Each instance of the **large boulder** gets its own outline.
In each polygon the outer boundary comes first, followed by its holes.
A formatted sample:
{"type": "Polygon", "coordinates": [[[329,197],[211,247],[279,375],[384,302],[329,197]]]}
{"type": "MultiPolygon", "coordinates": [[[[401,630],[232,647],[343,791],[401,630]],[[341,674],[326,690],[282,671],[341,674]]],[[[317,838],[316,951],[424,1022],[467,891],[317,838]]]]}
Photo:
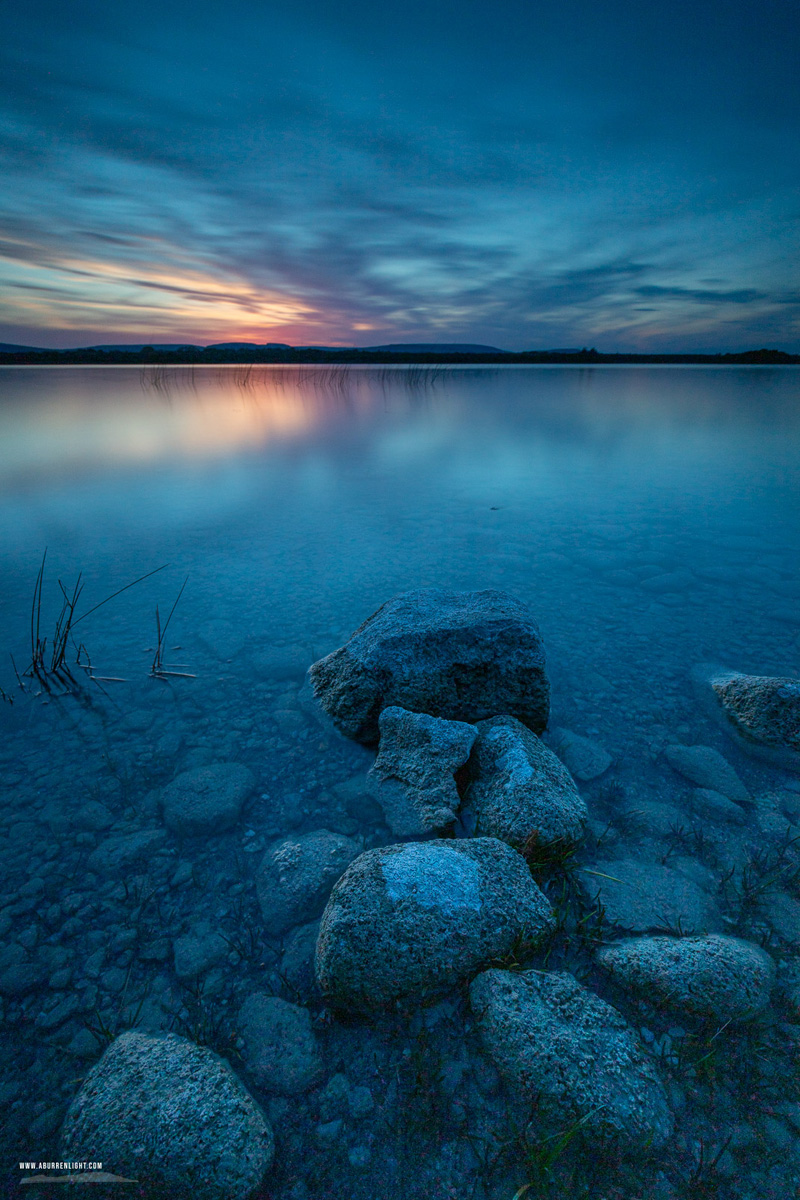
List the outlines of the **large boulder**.
{"type": "Polygon", "coordinates": [[[717,669],[704,672],[699,668],[694,674],[696,684],[704,689],[722,723],[743,749],[793,770],[800,770],[800,679],[789,677],[757,676],[717,669]]]}
{"type": "Polygon", "coordinates": [[[536,846],[546,847],[574,845],[581,839],[588,815],[585,803],[567,769],[550,749],[522,723],[510,716],[498,716],[479,723],[477,736],[470,762],[472,781],[467,792],[467,805],[476,822],[476,832],[499,839],[519,849],[536,846]]]}
{"type": "Polygon", "coordinates": [[[610,1143],[624,1153],[644,1152],[664,1146],[672,1134],[673,1123],[665,1092],[655,1067],[635,1033],[618,1011],[582,986],[568,973],[519,972],[491,969],[479,975],[470,986],[470,1000],[484,1048],[514,1093],[535,1106],[536,1123],[552,1133],[563,1132],[579,1122],[584,1138],[599,1145],[610,1143]]]}
{"type": "Polygon", "coordinates": [[[344,646],[311,666],[309,677],[316,699],[342,733],[366,744],[378,743],[380,711],[390,705],[451,720],[474,722],[503,712],[515,715],[538,734],[545,728],[549,713],[549,692],[542,639],[527,607],[499,590],[464,592],[422,589],[404,593],[387,602],[353,634],[344,646]]]}
{"type": "Polygon", "coordinates": [[[469,724],[406,711],[396,706],[388,706],[379,716],[380,740],[379,753],[369,775],[370,784],[392,831],[397,837],[412,837],[443,829],[455,820],[460,806],[460,799],[454,776],[456,771],[466,763],[477,734],[476,728],[469,724]]]}
{"type": "Polygon", "coordinates": [[[368,851],[353,862],[332,892],[321,922],[316,954],[317,978],[326,1000],[343,1010],[366,1011],[384,1008],[401,999],[422,1003],[446,991],[485,966],[509,954],[518,943],[539,944],[553,928],[552,908],[533,880],[522,855],[494,838],[476,838],[399,844],[368,851]]]}
{"type": "Polygon", "coordinates": [[[256,781],[252,772],[241,763],[216,763],[182,773],[163,789],[161,799],[165,826],[178,835],[204,835],[220,833],[233,829],[239,821],[244,803],[254,789],[256,781]]]}
{"type": "Polygon", "coordinates": [[[323,1074],[323,1060],[312,1025],[311,1014],[307,1009],[266,993],[255,992],[249,995],[240,1009],[237,1027],[244,1043],[243,1058],[246,1068],[258,1087],[268,1091],[284,1095],[295,1095],[303,1093],[320,1081],[323,1074]]]}
{"type": "Polygon", "coordinates": [[[553,728],[548,735],[548,743],[564,764],[574,778],[584,782],[597,778],[604,774],[612,764],[612,758],[604,748],[595,742],[564,728],[553,728]]]}
{"type": "Polygon", "coordinates": [[[116,1039],[88,1074],[66,1114],[61,1137],[61,1156],[77,1160],[101,1160],[110,1171],[167,1191],[170,1196],[191,1197],[195,1200],[244,1200],[259,1186],[274,1157],[273,1133],[263,1113],[225,1061],[212,1052],[174,1034],[156,1036],[130,1030],[116,1039]]]}
{"type": "Polygon", "coordinates": [[[754,1015],[767,1006],[775,977],[775,967],[771,958],[759,947],[734,937],[713,934],[702,937],[652,937],[629,939],[600,949],[596,960],[619,984],[641,993],[649,1000],[689,1014],[711,1019],[721,1024],[731,1020],[742,1020],[754,1015]]]}
{"type": "Polygon", "coordinates": [[[312,921],[319,917],[334,884],[362,848],[358,841],[326,830],[317,831],[285,838],[272,845],[265,854],[256,877],[257,892],[265,930],[270,934],[280,934],[297,925],[312,921]]]}

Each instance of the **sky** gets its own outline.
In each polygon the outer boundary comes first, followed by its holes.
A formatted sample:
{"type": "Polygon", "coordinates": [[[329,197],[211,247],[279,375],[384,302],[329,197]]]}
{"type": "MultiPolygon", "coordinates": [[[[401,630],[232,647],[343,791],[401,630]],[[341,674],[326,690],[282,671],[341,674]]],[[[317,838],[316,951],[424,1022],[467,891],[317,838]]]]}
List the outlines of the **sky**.
{"type": "Polygon", "coordinates": [[[0,0],[0,342],[63,347],[107,343],[243,341],[362,346],[396,342],[477,342],[514,350],[593,346],[602,351],[729,351],[767,346],[800,353],[800,5],[791,0],[408,0],[400,7],[363,0],[192,0],[142,0],[126,6],[102,0],[0,0]]]}

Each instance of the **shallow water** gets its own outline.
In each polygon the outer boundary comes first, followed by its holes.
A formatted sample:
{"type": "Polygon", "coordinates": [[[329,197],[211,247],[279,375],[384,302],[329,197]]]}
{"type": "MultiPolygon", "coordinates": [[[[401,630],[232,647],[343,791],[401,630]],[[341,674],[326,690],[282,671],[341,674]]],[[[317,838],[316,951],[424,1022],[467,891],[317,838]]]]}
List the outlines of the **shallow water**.
{"type": "MultiPolygon", "coordinates": [[[[510,1199],[532,1168],[504,1121],[516,1112],[482,1060],[460,996],[435,1008],[436,1022],[413,1012],[355,1025],[329,1017],[313,989],[301,939],[263,937],[252,883],[263,849],[282,833],[327,828],[375,846],[393,840],[374,805],[355,804],[344,783],[368,769],[372,755],[314,723],[297,699],[307,665],[336,647],[387,598],[413,587],[502,588],[530,605],[543,633],[553,691],[551,724],[590,738],[614,758],[608,772],[581,785],[594,822],[584,861],[682,862],[708,894],[723,895],[725,874],[755,852],[743,838],[697,816],[689,784],[662,757],[670,741],[713,746],[734,766],[752,797],[749,835],[769,847],[800,833],[791,815],[800,777],[744,754],[699,704],[689,674],[699,661],[752,673],[800,676],[800,368],[522,368],[501,369],[127,368],[0,368],[0,684],[14,703],[1,704],[0,972],[23,961],[34,983],[3,998],[3,1161],[53,1157],[66,1104],[109,1034],[130,1026],[177,1029],[236,1057],[236,1011],[254,987],[311,1006],[327,1072],[372,1089],[376,1108],[358,1118],[340,1114],[323,1084],[290,1100],[259,1095],[275,1126],[279,1146],[268,1196],[488,1196],[510,1199]],[[241,761],[256,773],[259,788],[234,833],[186,844],[168,837],[122,867],[102,850],[118,834],[162,829],[157,790],[183,770],[217,761],[241,761]],[[50,639],[60,606],[58,579],[70,591],[82,573],[78,616],[139,577],[163,567],[74,626],[96,678],[75,665],[80,691],[14,678],[30,661],[31,596],[46,547],[39,634],[50,639]],[[175,976],[172,942],[205,922],[224,933],[231,952],[193,980],[175,976]],[[162,626],[185,582],[163,645],[167,678],[152,679],[158,606],[162,626]],[[105,806],[111,823],[102,828],[90,799],[105,806]]],[[[660,1045],[678,1119],[676,1142],[662,1163],[617,1167],[601,1195],[688,1194],[697,1160],[735,1131],[715,1177],[719,1196],[790,1196],[800,1174],[799,1108],[791,1045],[800,1028],[800,968],[785,902],[782,921],[767,904],[735,931],[766,944],[779,966],[777,998],[759,1028],[769,1065],[766,1083],[739,1069],[753,1046],[736,1033],[713,1081],[669,1059],[673,1048],[700,1035],[641,1013],[627,996],[613,1000],[660,1045]]],[[[785,855],[768,896],[800,898],[785,855]]],[[[572,962],[562,946],[553,961],[572,962]]]]}

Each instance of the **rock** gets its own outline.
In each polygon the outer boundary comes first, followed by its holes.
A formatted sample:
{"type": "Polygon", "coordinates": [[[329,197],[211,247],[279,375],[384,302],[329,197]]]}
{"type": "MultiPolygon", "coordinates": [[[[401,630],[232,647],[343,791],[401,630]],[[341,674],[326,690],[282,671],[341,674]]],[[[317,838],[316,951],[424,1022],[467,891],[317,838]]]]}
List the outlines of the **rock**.
{"type": "Polygon", "coordinates": [[[262,1112],[223,1059],[206,1048],[199,1047],[174,1034],[159,1037],[130,1030],[115,1040],[88,1074],[68,1110],[61,1134],[61,1154],[66,1159],[99,1160],[112,1172],[137,1179],[141,1185],[166,1188],[172,1197],[191,1197],[195,1200],[244,1200],[257,1188],[273,1160],[274,1136],[262,1112]]]}
{"type": "Polygon", "coordinates": [[[294,928],[285,940],[279,971],[281,978],[296,992],[301,994],[310,992],[316,985],[314,970],[314,957],[319,928],[319,920],[294,928]]]}
{"type": "Polygon", "coordinates": [[[387,823],[397,837],[412,837],[443,829],[455,820],[461,802],[454,777],[456,771],[467,762],[477,731],[473,725],[406,711],[396,706],[387,706],[379,716],[380,748],[374,765],[369,774],[370,789],[383,809],[387,823]]]}
{"type": "Polygon", "coordinates": [[[24,947],[18,943],[12,943],[0,949],[0,996],[13,997],[22,996],[35,990],[46,982],[49,974],[47,963],[40,958],[30,959],[24,947]]]}
{"type": "Polygon", "coordinates": [[[725,727],[743,749],[793,770],[800,770],[800,680],[790,677],[756,676],[716,669],[704,675],[702,666],[694,674],[695,682],[705,687],[714,700],[717,711],[725,727]]]}
{"type": "Polygon", "coordinates": [[[104,840],[89,856],[87,862],[88,869],[100,875],[112,876],[123,872],[139,863],[149,859],[151,855],[165,845],[166,835],[162,829],[144,830],[128,834],[114,835],[104,840]]]}
{"type": "Polygon", "coordinates": [[[734,937],[713,934],[702,937],[649,937],[626,940],[601,949],[596,960],[618,983],[643,993],[648,1000],[694,1015],[713,1019],[720,1024],[753,1016],[768,1005],[775,978],[775,967],[771,958],[757,946],[734,937]]]}
{"type": "Polygon", "coordinates": [[[244,803],[255,787],[255,777],[247,767],[237,763],[218,763],[183,772],[162,790],[164,823],[170,831],[181,836],[192,836],[222,833],[234,828],[239,821],[244,803]]]}
{"type": "Polygon", "coordinates": [[[603,908],[606,922],[635,933],[679,931],[684,934],[711,932],[721,927],[721,917],[714,900],[693,881],[664,865],[625,859],[594,863],[583,870],[584,886],[587,893],[597,897],[603,908]]]}
{"type": "Polygon", "coordinates": [[[545,728],[549,712],[549,687],[545,672],[543,647],[538,629],[525,605],[500,591],[464,592],[423,589],[404,593],[387,602],[356,631],[343,647],[312,665],[308,674],[316,699],[342,733],[366,744],[375,744],[379,737],[378,714],[390,704],[415,712],[471,723],[501,713],[511,713],[539,734],[545,728]]]}
{"type": "Polygon", "coordinates": [[[749,800],[749,793],[734,770],[719,752],[710,747],[699,745],[687,746],[675,744],[667,746],[664,751],[664,755],[671,766],[680,774],[700,788],[719,792],[735,802],[741,802],[749,800]]]}
{"type": "Polygon", "coordinates": [[[548,743],[564,764],[574,778],[583,781],[589,781],[599,777],[611,766],[612,758],[603,748],[596,743],[569,730],[561,728],[555,728],[548,732],[548,743]]]}
{"type": "Polygon", "coordinates": [[[529,846],[573,845],[581,839],[588,816],[586,806],[569,773],[553,752],[533,733],[512,716],[498,716],[478,724],[479,735],[470,758],[471,781],[466,798],[466,806],[475,819],[477,834],[498,838],[519,849],[529,846]]]}
{"type": "Polygon", "coordinates": [[[536,886],[521,855],[497,839],[481,838],[401,844],[368,851],[353,862],[333,891],[322,918],[316,954],[316,974],[325,999],[340,1009],[365,1012],[388,1007],[398,998],[423,1003],[453,987],[489,963],[504,956],[522,939],[538,945],[554,927],[551,906],[536,886]]]}
{"type": "Polygon", "coordinates": [[[271,934],[279,934],[296,925],[306,923],[318,918],[334,884],[362,848],[356,840],[324,830],[313,832],[283,839],[268,849],[257,874],[256,884],[265,930],[271,934]]]}
{"type": "Polygon", "coordinates": [[[267,1091],[287,1096],[301,1094],[319,1082],[323,1073],[323,1062],[312,1026],[311,1015],[307,1009],[265,993],[253,993],[246,999],[239,1012],[238,1028],[245,1044],[243,1054],[245,1066],[258,1087],[267,1091]]]}
{"type": "Polygon", "coordinates": [[[779,938],[793,946],[800,944],[800,900],[782,891],[772,893],[768,892],[761,898],[759,906],[761,912],[779,938]]]}
{"type": "Polygon", "coordinates": [[[230,945],[221,935],[215,932],[209,926],[199,923],[192,932],[175,939],[173,945],[175,972],[180,981],[187,981],[198,977],[219,964],[230,951],[230,945]]]}
{"type": "Polygon", "coordinates": [[[582,986],[568,973],[519,972],[491,969],[478,976],[470,987],[470,1000],[484,1048],[512,1089],[524,1100],[536,1106],[536,1123],[554,1132],[563,1132],[580,1120],[582,1134],[592,1143],[613,1143],[626,1154],[660,1149],[671,1137],[673,1124],[667,1097],[655,1067],[635,1033],[618,1011],[582,986]]]}
{"type": "Polygon", "coordinates": [[[723,821],[738,824],[746,824],[748,820],[747,812],[742,807],[719,792],[703,788],[697,788],[692,791],[691,798],[692,808],[700,815],[714,821],[723,821]]]}

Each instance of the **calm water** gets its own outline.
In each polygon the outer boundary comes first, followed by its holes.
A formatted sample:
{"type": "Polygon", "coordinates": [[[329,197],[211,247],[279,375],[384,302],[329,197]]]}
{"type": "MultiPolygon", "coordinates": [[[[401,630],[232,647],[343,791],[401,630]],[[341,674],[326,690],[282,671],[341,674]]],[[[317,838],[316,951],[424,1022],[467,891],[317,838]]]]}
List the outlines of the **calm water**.
{"type": "MultiPolygon", "coordinates": [[[[442,1070],[429,1078],[410,1071],[426,1026],[415,1014],[370,1027],[323,1021],[308,969],[312,930],[270,941],[259,934],[253,879],[264,846],[284,832],[328,828],[374,845],[392,840],[376,812],[348,803],[343,783],[367,769],[372,756],[310,722],[296,698],[307,665],[336,647],[387,598],[412,587],[503,588],[530,605],[542,629],[553,687],[553,724],[590,738],[613,755],[611,770],[583,788],[596,828],[612,831],[587,857],[660,861],[675,853],[676,809],[691,816],[691,787],[660,754],[667,741],[712,745],[726,755],[754,797],[796,793],[799,779],[743,755],[699,708],[688,674],[702,660],[760,674],[800,675],[800,369],[620,368],[462,369],[0,369],[0,684],[15,703],[0,705],[0,777],[4,784],[0,852],[0,981],[12,970],[2,1007],[7,1033],[1,1045],[5,1162],[53,1156],[65,1107],[108,1035],[134,1024],[189,1033],[236,1057],[236,1011],[247,993],[257,987],[312,1007],[326,1058],[326,1073],[372,1089],[376,1108],[357,1120],[340,1116],[320,1087],[290,1100],[262,1096],[279,1138],[270,1196],[510,1196],[527,1179],[523,1152],[476,1152],[473,1120],[502,1127],[502,1092],[481,1089],[462,1010],[452,1009],[437,1027],[442,1070]],[[237,832],[193,846],[157,841],[135,862],[114,859],[114,838],[161,827],[157,789],[185,769],[217,761],[243,761],[257,774],[259,790],[237,832]],[[49,637],[60,607],[58,580],[70,591],[81,572],[79,615],[135,579],[165,566],[76,625],[96,675],[122,680],[95,684],[78,668],[82,691],[67,698],[19,690],[14,672],[30,662],[31,595],[46,547],[39,634],[49,637]],[[185,934],[207,937],[210,925],[227,937],[231,952],[188,980],[175,976],[172,943],[185,934]],[[163,622],[186,580],[164,644],[169,681],[151,679],[158,607],[163,622]]],[[[720,1127],[742,1129],[721,1164],[718,1195],[785,1195],[800,1161],[797,1127],[775,1106],[793,1078],[790,1056],[773,1058],[760,1106],[746,1099],[755,1084],[731,1066],[720,1087],[675,1068],[670,1079],[680,1130],[659,1186],[678,1197],[702,1146],[720,1145],[720,1127]]],[[[744,936],[768,941],[783,974],[768,1032],[800,1021],[800,971],[790,935],[761,914],[744,936]]],[[[692,850],[707,890],[715,893],[739,850],[699,843],[692,850]]],[[[639,1194],[618,1175],[619,1196],[639,1194]]],[[[798,900],[783,878],[780,895],[798,900]]]]}

